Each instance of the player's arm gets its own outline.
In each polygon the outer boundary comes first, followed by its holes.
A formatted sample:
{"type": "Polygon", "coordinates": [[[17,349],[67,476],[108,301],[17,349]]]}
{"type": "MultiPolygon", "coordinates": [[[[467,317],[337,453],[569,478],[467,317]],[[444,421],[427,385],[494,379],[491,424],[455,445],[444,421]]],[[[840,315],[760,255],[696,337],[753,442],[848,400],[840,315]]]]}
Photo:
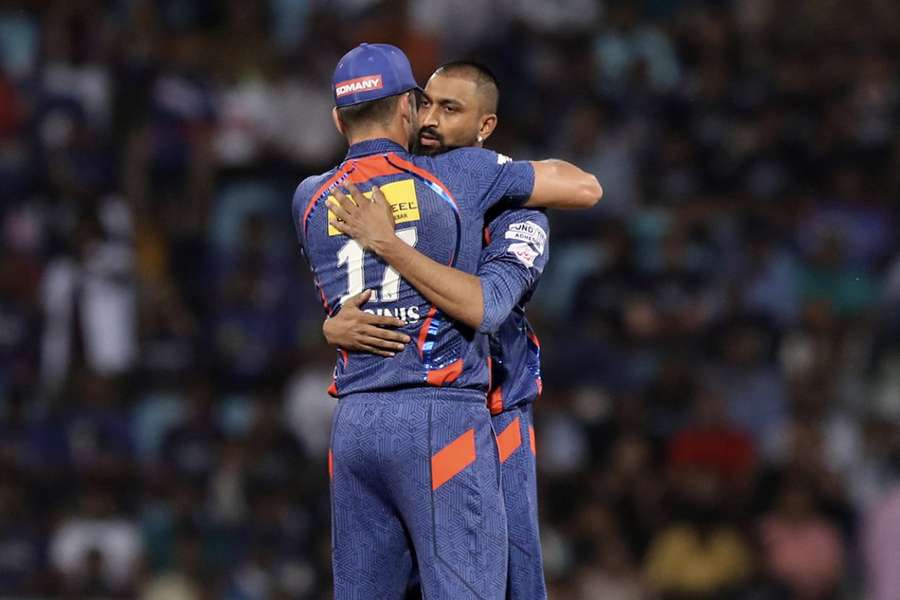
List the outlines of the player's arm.
{"type": "Polygon", "coordinates": [[[539,161],[531,161],[534,172],[534,181],[533,190],[523,206],[533,208],[538,207],[560,209],[585,209],[597,205],[603,194],[603,190],[596,176],[583,170],[571,163],[555,159],[539,161]]]}
{"type": "Polygon", "coordinates": [[[513,208],[585,209],[594,206],[603,195],[603,189],[595,176],[566,161],[553,159],[539,161],[513,160],[506,156],[489,150],[473,148],[450,151],[443,160],[455,164],[447,171],[464,173],[476,179],[488,178],[492,184],[482,196],[481,209],[485,212],[498,202],[503,202],[513,208]]]}
{"type": "Polygon", "coordinates": [[[354,202],[338,189],[333,192],[335,200],[330,205],[336,217],[331,223],[343,233],[350,236],[364,247],[374,252],[391,265],[404,279],[444,313],[474,329],[489,330],[500,324],[524,292],[506,281],[495,281],[492,276],[486,277],[484,282],[477,276],[440,264],[411,247],[395,235],[393,217],[390,206],[379,189],[374,186],[371,200],[366,198],[351,183],[348,187],[354,202]],[[498,320],[502,305],[508,307],[498,320]],[[489,305],[486,319],[485,298],[489,305]]]}
{"type": "Polygon", "coordinates": [[[394,356],[396,352],[402,351],[410,340],[409,336],[389,329],[403,326],[404,322],[394,317],[374,315],[366,312],[361,308],[370,298],[372,290],[367,290],[346,300],[338,313],[326,319],[323,324],[323,333],[328,344],[350,351],[371,353],[386,357],[394,356]]]}
{"type": "Polygon", "coordinates": [[[523,295],[536,285],[549,258],[549,222],[543,211],[525,209],[505,210],[490,222],[490,239],[481,254],[478,275],[482,283],[484,304],[484,313],[481,330],[492,333],[505,321],[512,310],[521,300],[523,295]]]}

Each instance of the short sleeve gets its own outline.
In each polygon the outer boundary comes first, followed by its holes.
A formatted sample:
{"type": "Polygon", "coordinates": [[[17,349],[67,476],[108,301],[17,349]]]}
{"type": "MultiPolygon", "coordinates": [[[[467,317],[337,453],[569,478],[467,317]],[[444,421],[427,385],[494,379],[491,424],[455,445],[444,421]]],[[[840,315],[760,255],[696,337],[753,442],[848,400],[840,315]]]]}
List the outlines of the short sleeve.
{"type": "Polygon", "coordinates": [[[488,226],[489,240],[482,252],[478,273],[482,286],[484,306],[484,315],[480,330],[488,333],[496,330],[508,316],[515,306],[535,288],[549,257],[549,221],[542,211],[527,209],[502,211],[488,226]]]}
{"type": "Polygon", "coordinates": [[[510,208],[518,207],[530,198],[533,192],[535,179],[534,168],[530,161],[515,161],[505,155],[489,151],[495,164],[496,177],[493,185],[486,197],[484,207],[486,211],[502,200],[508,201],[510,208]]]}
{"type": "Polygon", "coordinates": [[[505,206],[516,208],[529,199],[533,191],[535,178],[533,165],[528,161],[514,161],[509,157],[490,150],[479,148],[460,148],[442,155],[448,159],[448,173],[452,176],[464,178],[460,184],[477,198],[466,198],[477,203],[477,208],[482,214],[503,200],[505,206]]]}

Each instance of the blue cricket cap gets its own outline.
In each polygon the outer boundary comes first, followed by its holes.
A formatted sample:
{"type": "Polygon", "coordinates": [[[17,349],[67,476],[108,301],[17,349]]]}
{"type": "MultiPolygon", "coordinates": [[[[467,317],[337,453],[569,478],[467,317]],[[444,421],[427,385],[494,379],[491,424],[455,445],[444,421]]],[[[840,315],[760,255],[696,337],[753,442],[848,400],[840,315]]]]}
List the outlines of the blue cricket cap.
{"type": "Polygon", "coordinates": [[[343,55],[333,74],[333,93],[336,107],[344,107],[397,95],[414,89],[421,90],[414,78],[409,61],[403,51],[393,45],[363,43],[343,55]]]}

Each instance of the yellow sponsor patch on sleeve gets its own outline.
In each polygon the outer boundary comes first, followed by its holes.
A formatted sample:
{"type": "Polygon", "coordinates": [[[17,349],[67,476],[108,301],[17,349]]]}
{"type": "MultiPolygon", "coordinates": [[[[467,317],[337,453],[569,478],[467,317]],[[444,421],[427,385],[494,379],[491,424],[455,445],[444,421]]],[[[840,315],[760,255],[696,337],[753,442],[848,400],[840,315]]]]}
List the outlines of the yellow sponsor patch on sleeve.
{"type": "MultiPolygon", "coordinates": [[[[412,178],[386,184],[380,187],[388,202],[392,208],[395,224],[399,224],[420,220],[420,215],[414,181],[412,178]]],[[[333,213],[329,208],[328,215],[328,236],[342,235],[340,231],[330,224],[331,220],[336,219],[333,213]]],[[[371,198],[372,191],[364,192],[365,198],[371,198]]],[[[333,196],[329,196],[326,202],[332,202],[333,196]]]]}

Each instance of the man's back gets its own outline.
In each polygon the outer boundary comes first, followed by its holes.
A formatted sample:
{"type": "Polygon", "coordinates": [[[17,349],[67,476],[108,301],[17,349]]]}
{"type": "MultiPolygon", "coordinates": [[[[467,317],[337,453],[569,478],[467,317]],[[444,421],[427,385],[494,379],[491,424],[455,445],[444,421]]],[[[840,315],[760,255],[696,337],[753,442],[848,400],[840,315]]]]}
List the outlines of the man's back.
{"type": "Polygon", "coordinates": [[[529,163],[514,163],[494,153],[477,149],[462,149],[434,158],[412,157],[399,145],[381,138],[352,145],[344,163],[330,173],[303,181],[295,194],[293,210],[299,238],[314,275],[326,312],[335,313],[344,299],[371,288],[375,297],[366,306],[408,320],[403,332],[415,340],[393,358],[342,352],[337,364],[333,391],[341,400],[335,412],[329,458],[335,519],[333,550],[336,598],[365,597],[390,599],[403,597],[415,556],[424,596],[445,598],[478,597],[497,599],[505,597],[507,552],[506,522],[497,470],[497,447],[485,401],[489,377],[487,337],[446,318],[375,256],[333,228],[327,201],[331,189],[353,183],[364,193],[377,184],[392,207],[397,235],[433,260],[473,274],[478,268],[485,211],[505,196],[521,200],[533,192],[533,169],[529,163]],[[459,545],[460,535],[471,542],[459,545]]]}
{"type": "Polygon", "coordinates": [[[374,291],[366,309],[403,319],[409,324],[403,329],[415,342],[389,360],[367,354],[343,352],[336,368],[336,395],[367,391],[385,391],[428,385],[448,386],[485,393],[488,382],[486,338],[446,318],[417,291],[401,280],[395,271],[327,223],[333,217],[325,204],[331,189],[354,182],[365,193],[378,184],[392,206],[398,236],[433,260],[473,274],[477,269],[481,245],[480,236],[485,211],[506,195],[516,200],[529,196],[533,183],[533,171],[528,163],[510,162],[496,153],[478,149],[462,149],[432,158],[411,156],[400,146],[386,140],[373,140],[353,145],[344,163],[328,173],[307,179],[296,190],[293,209],[298,236],[311,267],[326,311],[333,315],[344,300],[368,288],[374,291]]]}

